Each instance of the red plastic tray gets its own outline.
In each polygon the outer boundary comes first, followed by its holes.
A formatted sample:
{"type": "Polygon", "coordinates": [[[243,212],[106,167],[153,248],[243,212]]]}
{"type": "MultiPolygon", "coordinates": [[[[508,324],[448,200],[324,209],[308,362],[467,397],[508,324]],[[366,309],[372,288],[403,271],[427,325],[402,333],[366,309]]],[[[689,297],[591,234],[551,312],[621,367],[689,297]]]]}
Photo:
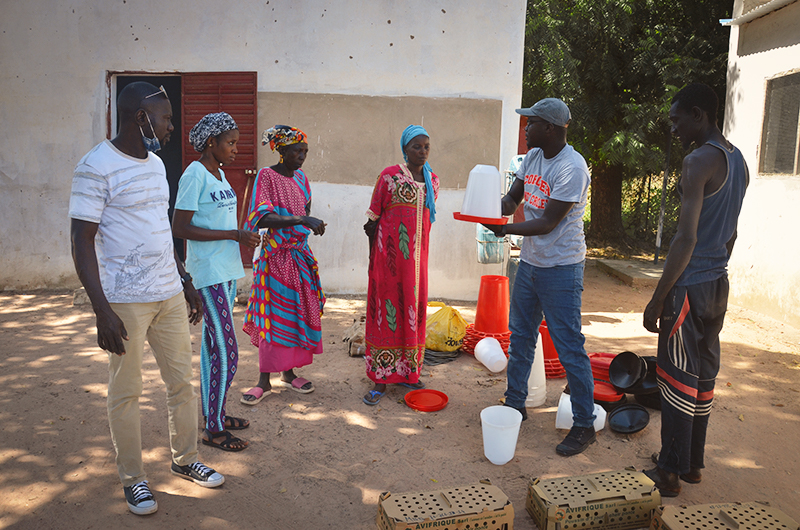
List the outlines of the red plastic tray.
{"type": "Polygon", "coordinates": [[[461,214],[460,212],[453,212],[453,217],[457,220],[493,225],[504,225],[508,223],[509,219],[504,217],[500,218],[487,218],[475,216],[461,214]]]}
{"type": "Polygon", "coordinates": [[[624,397],[624,393],[620,393],[609,383],[594,381],[594,399],[606,402],[615,402],[619,401],[624,397]]]}
{"type": "Polygon", "coordinates": [[[440,391],[429,389],[418,389],[405,394],[405,401],[408,406],[413,409],[424,412],[432,412],[442,410],[449,402],[447,395],[440,391]]]}

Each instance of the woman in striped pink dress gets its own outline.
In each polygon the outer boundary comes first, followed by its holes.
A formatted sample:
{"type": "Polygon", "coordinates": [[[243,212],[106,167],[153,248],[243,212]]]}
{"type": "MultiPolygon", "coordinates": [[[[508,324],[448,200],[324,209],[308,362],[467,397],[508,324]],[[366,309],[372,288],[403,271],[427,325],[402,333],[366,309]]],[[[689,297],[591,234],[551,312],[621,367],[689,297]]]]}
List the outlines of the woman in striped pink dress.
{"type": "Polygon", "coordinates": [[[315,389],[311,382],[295,374],[293,369],[311,364],[315,354],[322,353],[321,318],[325,297],[320,285],[317,262],[308,244],[310,234],[324,235],[325,222],[311,216],[311,191],[309,183],[301,168],[308,152],[307,136],[299,129],[283,125],[278,125],[264,132],[262,141],[281,154],[279,164],[260,170],[255,183],[246,228],[252,230],[266,229],[260,251],[254,263],[254,281],[245,316],[244,331],[250,335],[252,344],[258,347],[260,378],[257,385],[243,394],[241,402],[247,405],[258,404],[271,389],[270,374],[281,372],[280,384],[300,393],[310,393],[315,389]]]}

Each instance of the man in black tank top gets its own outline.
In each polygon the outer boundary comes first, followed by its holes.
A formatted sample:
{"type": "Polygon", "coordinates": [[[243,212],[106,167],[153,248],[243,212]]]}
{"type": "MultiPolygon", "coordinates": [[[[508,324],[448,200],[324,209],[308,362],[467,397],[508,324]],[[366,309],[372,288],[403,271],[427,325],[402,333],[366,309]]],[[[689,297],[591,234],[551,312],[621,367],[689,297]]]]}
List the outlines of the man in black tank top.
{"type": "Polygon", "coordinates": [[[736,226],[749,176],[741,152],[726,140],[717,126],[716,115],[718,100],[713,90],[705,84],[693,83],[683,88],[673,99],[669,114],[673,135],[679,138],[685,149],[697,147],[684,158],[679,186],[681,206],[677,232],[671,243],[661,278],[644,312],[644,328],[658,335],[658,379],[662,408],[661,451],[652,455],[656,467],[645,472],[655,483],[664,497],[675,497],[681,492],[681,482],[698,483],[702,478],[706,432],[720,360],[719,336],[727,307],[728,285],[726,266],[736,238],[736,226]]]}

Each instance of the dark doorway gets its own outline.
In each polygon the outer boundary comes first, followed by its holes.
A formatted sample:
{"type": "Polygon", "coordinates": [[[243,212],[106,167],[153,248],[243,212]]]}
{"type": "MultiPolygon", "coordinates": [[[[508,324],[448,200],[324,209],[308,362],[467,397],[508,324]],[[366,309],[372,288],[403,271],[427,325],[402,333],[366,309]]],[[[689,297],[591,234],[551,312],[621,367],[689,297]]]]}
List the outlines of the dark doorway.
{"type": "MultiPolygon", "coordinates": [[[[158,151],[157,155],[161,158],[165,165],[170,194],[168,215],[171,222],[178,185],[183,170],[181,141],[188,132],[182,130],[181,101],[182,87],[181,76],[116,75],[116,99],[122,89],[130,83],[142,81],[150,83],[157,87],[164,86],[171,103],[173,112],[172,122],[175,129],[171,136],[171,140],[158,151]]],[[[185,246],[183,240],[175,238],[174,243],[181,260],[185,260],[185,246]]]]}
{"type": "MultiPolygon", "coordinates": [[[[170,141],[157,153],[165,165],[170,194],[168,215],[171,221],[179,182],[185,167],[200,157],[188,143],[188,133],[197,121],[209,112],[225,111],[231,114],[239,125],[240,135],[236,163],[225,168],[226,177],[237,195],[238,209],[238,226],[242,227],[256,173],[257,137],[256,131],[257,117],[257,81],[256,72],[205,72],[158,74],[145,74],[137,72],[117,72],[109,71],[108,76],[109,86],[114,97],[110,103],[108,116],[109,130],[113,129],[112,115],[116,112],[116,100],[120,91],[130,83],[140,81],[148,82],[156,87],[164,86],[172,105],[174,131],[170,141]]],[[[247,267],[252,265],[252,249],[240,247],[243,263],[247,267]]],[[[185,260],[185,245],[183,240],[174,239],[176,249],[181,260],[185,260]]]]}

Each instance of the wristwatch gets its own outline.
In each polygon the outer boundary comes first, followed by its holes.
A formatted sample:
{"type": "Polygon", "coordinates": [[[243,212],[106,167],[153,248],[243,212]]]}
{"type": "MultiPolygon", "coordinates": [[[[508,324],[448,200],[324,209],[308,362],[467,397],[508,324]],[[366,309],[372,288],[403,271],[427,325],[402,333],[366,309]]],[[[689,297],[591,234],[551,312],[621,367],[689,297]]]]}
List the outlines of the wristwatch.
{"type": "Polygon", "coordinates": [[[181,276],[180,275],[181,283],[184,284],[185,284],[189,282],[192,282],[193,280],[192,276],[188,272],[181,276]]]}

